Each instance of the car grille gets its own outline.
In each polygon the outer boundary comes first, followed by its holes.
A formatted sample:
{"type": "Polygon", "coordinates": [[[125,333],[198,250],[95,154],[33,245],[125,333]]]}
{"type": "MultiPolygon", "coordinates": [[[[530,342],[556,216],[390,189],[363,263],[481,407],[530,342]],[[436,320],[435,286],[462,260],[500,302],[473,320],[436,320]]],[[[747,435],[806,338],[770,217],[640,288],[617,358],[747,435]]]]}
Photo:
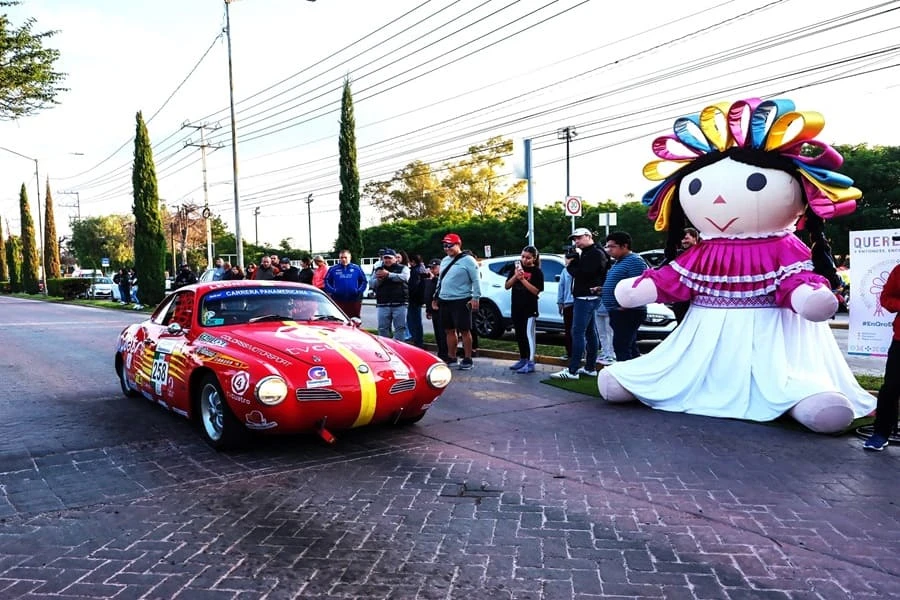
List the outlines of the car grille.
{"type": "Polygon", "coordinates": [[[413,379],[406,379],[408,380],[403,380],[396,383],[391,386],[390,391],[391,394],[396,394],[408,391],[415,389],[416,385],[416,381],[413,379]]]}
{"type": "Polygon", "coordinates": [[[341,394],[334,390],[325,388],[321,388],[305,389],[297,389],[296,394],[297,400],[301,402],[312,401],[334,401],[341,400],[342,398],[341,394]]]}

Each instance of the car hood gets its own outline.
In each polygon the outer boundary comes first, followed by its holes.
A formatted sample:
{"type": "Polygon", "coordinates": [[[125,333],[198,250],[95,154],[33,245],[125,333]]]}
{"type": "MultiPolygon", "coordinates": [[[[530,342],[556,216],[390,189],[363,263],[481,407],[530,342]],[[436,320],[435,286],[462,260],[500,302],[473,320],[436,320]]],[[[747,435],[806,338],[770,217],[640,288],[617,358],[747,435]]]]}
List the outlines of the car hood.
{"type": "Polygon", "coordinates": [[[391,362],[394,352],[381,343],[378,338],[356,328],[344,325],[330,326],[312,326],[283,322],[279,323],[260,323],[230,328],[226,331],[209,332],[198,339],[198,343],[220,346],[222,342],[263,358],[270,354],[291,362],[297,360],[313,363],[328,362],[354,355],[358,360],[370,364],[391,362]]]}

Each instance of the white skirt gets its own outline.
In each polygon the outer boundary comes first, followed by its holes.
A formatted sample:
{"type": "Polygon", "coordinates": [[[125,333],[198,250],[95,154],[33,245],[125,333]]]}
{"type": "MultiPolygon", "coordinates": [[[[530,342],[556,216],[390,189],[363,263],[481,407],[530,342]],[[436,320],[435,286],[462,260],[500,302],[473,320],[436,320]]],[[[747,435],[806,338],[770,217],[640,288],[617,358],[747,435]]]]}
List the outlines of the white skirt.
{"type": "Polygon", "coordinates": [[[650,407],[667,411],[760,421],[774,420],[808,396],[823,392],[841,392],[848,398],[855,417],[865,416],[875,408],[876,399],[860,387],[844,358],[826,322],[810,322],[785,308],[714,308],[692,305],[681,325],[651,352],[638,358],[606,367],[621,385],[650,407]]]}

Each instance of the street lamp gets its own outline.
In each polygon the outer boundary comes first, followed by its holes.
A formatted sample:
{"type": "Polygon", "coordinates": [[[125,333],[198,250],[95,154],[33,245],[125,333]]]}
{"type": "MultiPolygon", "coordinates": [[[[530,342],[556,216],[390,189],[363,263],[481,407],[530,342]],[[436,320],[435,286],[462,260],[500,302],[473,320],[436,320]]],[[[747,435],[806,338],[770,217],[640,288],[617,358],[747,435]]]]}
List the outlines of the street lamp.
{"type": "MultiPolygon", "coordinates": [[[[236,257],[238,266],[242,269],[244,268],[244,258],[240,222],[240,206],[238,176],[238,164],[235,107],[234,102],[234,86],[232,62],[232,48],[229,4],[236,2],[238,0],[224,0],[225,7],[226,25],[225,29],[227,44],[227,51],[229,86],[230,114],[233,178],[235,234],[236,257]]],[[[314,3],[314,0],[307,0],[314,3]]]]}
{"type": "Polygon", "coordinates": [[[47,284],[46,263],[41,206],[40,201],[40,189],[39,166],[38,159],[30,157],[13,150],[1,146],[0,149],[10,153],[34,162],[35,170],[37,197],[38,219],[40,242],[41,270],[42,269],[41,277],[44,283],[41,291],[45,297],[47,294],[47,284]]]}
{"type": "Polygon", "coordinates": [[[313,201],[313,193],[310,193],[306,200],[308,212],[308,223],[309,245],[309,250],[311,256],[312,254],[311,219],[311,204],[313,201]]]}

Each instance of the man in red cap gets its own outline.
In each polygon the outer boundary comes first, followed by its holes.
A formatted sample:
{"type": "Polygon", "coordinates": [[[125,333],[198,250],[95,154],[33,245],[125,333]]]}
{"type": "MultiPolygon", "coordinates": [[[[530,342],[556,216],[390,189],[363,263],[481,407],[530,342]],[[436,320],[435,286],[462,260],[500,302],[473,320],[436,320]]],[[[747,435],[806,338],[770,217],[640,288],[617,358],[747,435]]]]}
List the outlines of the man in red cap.
{"type": "Polygon", "coordinates": [[[446,255],[442,260],[432,307],[439,311],[447,339],[448,356],[439,357],[451,365],[456,363],[456,357],[448,355],[456,348],[458,335],[462,340],[464,355],[459,364],[459,370],[468,370],[473,368],[472,351],[473,347],[471,330],[472,324],[472,312],[478,310],[481,293],[478,266],[473,256],[462,251],[460,235],[449,233],[442,238],[442,245],[446,255]]]}

